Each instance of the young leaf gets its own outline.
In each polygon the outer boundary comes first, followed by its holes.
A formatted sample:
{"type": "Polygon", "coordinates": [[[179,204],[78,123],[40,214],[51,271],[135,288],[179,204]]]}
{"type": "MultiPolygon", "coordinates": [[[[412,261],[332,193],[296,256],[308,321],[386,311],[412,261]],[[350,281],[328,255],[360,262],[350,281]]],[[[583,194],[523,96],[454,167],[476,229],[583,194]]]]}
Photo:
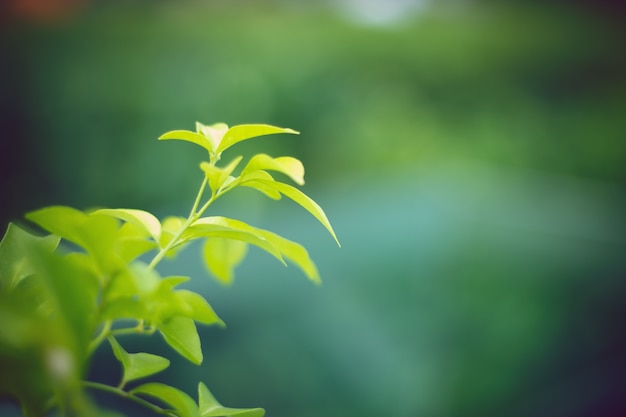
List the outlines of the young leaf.
{"type": "Polygon", "coordinates": [[[239,125],[231,127],[224,135],[220,142],[217,144],[216,154],[219,155],[225,150],[235,144],[241,141],[256,137],[267,135],[280,133],[299,134],[297,131],[286,128],[282,128],[264,124],[248,124],[246,125],[239,125]]]}
{"type": "Polygon", "coordinates": [[[187,240],[202,237],[216,237],[240,240],[258,246],[274,256],[284,264],[284,261],[280,252],[265,239],[260,230],[240,221],[219,216],[212,216],[199,219],[193,223],[189,229],[183,234],[182,239],[187,240]]]}
{"type": "MultiPolygon", "coordinates": [[[[214,150],[216,150],[218,146],[225,134],[228,130],[228,126],[223,123],[216,123],[212,125],[207,126],[200,123],[196,121],[196,127],[197,131],[205,136],[211,143],[214,150]]],[[[215,152],[215,153],[219,155],[219,152],[215,152]]]]}
{"type": "Polygon", "coordinates": [[[217,324],[221,326],[225,326],[224,322],[220,319],[207,301],[200,295],[194,292],[187,290],[179,290],[174,293],[183,301],[184,301],[191,311],[188,317],[197,322],[208,325],[217,324]]]}
{"type": "Polygon", "coordinates": [[[246,174],[261,170],[270,170],[280,172],[288,176],[299,185],[304,185],[304,168],[302,163],[298,159],[291,157],[283,157],[273,158],[266,154],[258,154],[253,156],[244,169],[241,174],[241,178],[245,178],[246,174]]]}
{"type": "Polygon", "coordinates": [[[225,284],[230,284],[233,279],[233,273],[234,269],[244,258],[247,252],[248,247],[248,243],[238,240],[228,239],[217,237],[209,237],[205,242],[203,249],[203,253],[206,267],[210,270],[212,274],[225,284]]]}
{"type": "Polygon", "coordinates": [[[328,231],[334,239],[339,247],[341,246],[331,225],[326,215],[323,210],[318,204],[305,194],[296,188],[284,183],[276,182],[272,182],[264,180],[255,180],[277,190],[284,195],[285,195],[300,205],[312,214],[328,231]]]}
{"type": "Polygon", "coordinates": [[[196,365],[201,365],[203,358],[199,336],[193,320],[185,317],[175,317],[157,327],[167,343],[174,349],[184,357],[196,365]]]}
{"type": "Polygon", "coordinates": [[[199,410],[201,417],[225,417],[229,416],[250,417],[261,417],[265,415],[265,410],[261,408],[252,408],[248,409],[224,407],[219,403],[208,389],[204,383],[200,382],[198,386],[199,410]]]}
{"type": "Polygon", "coordinates": [[[113,337],[109,337],[109,343],[111,344],[114,354],[123,367],[122,387],[128,382],[155,374],[167,368],[171,362],[167,359],[156,355],[145,353],[127,353],[122,347],[113,337]]]}
{"type": "Polygon", "coordinates": [[[201,169],[204,171],[209,182],[209,185],[212,191],[215,193],[219,190],[226,181],[233,171],[238,165],[242,158],[241,156],[238,156],[225,167],[224,168],[220,168],[207,162],[202,162],[200,165],[201,169]]]}
{"type": "Polygon", "coordinates": [[[309,279],[318,284],[321,283],[317,268],[311,259],[306,249],[301,245],[268,231],[262,231],[263,234],[269,242],[280,251],[283,256],[293,262],[304,271],[309,279]]]}
{"type": "Polygon", "coordinates": [[[173,387],[159,383],[146,383],[130,391],[131,394],[142,394],[150,396],[162,401],[172,406],[179,417],[201,417],[198,407],[193,399],[188,395],[182,391],[173,387]]]}
{"type": "Polygon", "coordinates": [[[161,234],[161,225],[158,219],[150,213],[142,210],[132,209],[99,209],[90,214],[101,214],[111,216],[136,225],[144,229],[153,238],[155,242],[159,243],[161,234]]]}
{"type": "Polygon", "coordinates": [[[248,187],[253,188],[263,193],[272,199],[277,200],[281,199],[281,193],[275,189],[269,186],[264,182],[256,181],[257,180],[263,180],[267,181],[271,183],[274,182],[274,178],[268,173],[265,171],[259,170],[257,171],[253,171],[239,177],[239,185],[248,187]]]}
{"type": "Polygon", "coordinates": [[[158,140],[181,140],[190,142],[198,145],[204,148],[211,154],[214,154],[215,148],[213,144],[207,137],[202,134],[190,131],[184,130],[174,130],[176,131],[171,131],[164,134],[159,137],[158,140]]]}

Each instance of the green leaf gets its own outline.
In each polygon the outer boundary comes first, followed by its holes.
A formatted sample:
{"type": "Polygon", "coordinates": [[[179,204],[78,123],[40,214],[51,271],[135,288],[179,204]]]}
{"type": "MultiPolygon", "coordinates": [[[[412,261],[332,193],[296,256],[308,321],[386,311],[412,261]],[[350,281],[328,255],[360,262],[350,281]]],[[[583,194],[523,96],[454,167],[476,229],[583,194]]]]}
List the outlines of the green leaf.
{"type": "Polygon", "coordinates": [[[225,325],[223,321],[218,316],[208,302],[200,295],[194,292],[187,290],[178,290],[175,294],[179,297],[190,307],[191,311],[190,315],[188,317],[200,323],[208,325],[217,324],[221,326],[225,325]]]}
{"type": "Polygon", "coordinates": [[[101,214],[111,216],[136,225],[144,229],[153,238],[156,243],[160,242],[161,230],[161,225],[158,219],[152,214],[143,210],[131,209],[101,209],[93,212],[92,215],[97,214],[101,214]]]}
{"type": "Polygon", "coordinates": [[[73,208],[62,206],[51,206],[26,214],[27,218],[50,232],[82,247],[94,257],[100,270],[106,274],[112,274],[124,263],[117,250],[118,226],[118,221],[113,217],[95,214],[91,216],[73,208]]]}
{"type": "Polygon", "coordinates": [[[216,237],[206,239],[203,249],[203,253],[206,267],[210,270],[212,274],[225,284],[232,284],[234,268],[241,263],[247,253],[248,243],[238,240],[228,239],[216,237]]]}
{"type": "Polygon", "coordinates": [[[193,223],[183,234],[182,239],[187,240],[202,237],[216,237],[239,240],[258,246],[274,256],[284,264],[284,261],[280,252],[260,233],[261,229],[255,228],[245,223],[240,221],[219,216],[212,216],[199,219],[193,223]]]}
{"type": "Polygon", "coordinates": [[[263,234],[269,242],[280,251],[283,256],[293,262],[304,271],[308,278],[317,284],[321,283],[318,271],[314,263],[311,259],[306,249],[301,245],[271,232],[267,231],[262,231],[263,234]]]}
{"type": "Polygon", "coordinates": [[[142,394],[150,396],[160,400],[172,406],[179,417],[201,417],[198,407],[193,399],[188,395],[182,391],[173,387],[159,383],[146,383],[130,391],[131,394],[142,394]]]}
{"type": "Polygon", "coordinates": [[[292,157],[281,157],[273,158],[266,154],[257,154],[250,160],[242,172],[240,177],[245,178],[246,174],[261,170],[270,170],[280,172],[288,176],[299,185],[304,185],[304,167],[301,161],[292,157]]]}
{"type": "Polygon", "coordinates": [[[31,247],[38,247],[47,252],[53,252],[58,245],[60,239],[56,236],[39,237],[31,234],[25,231],[13,223],[9,223],[7,230],[3,238],[0,242],[0,289],[5,290],[10,290],[16,287],[20,281],[34,272],[33,268],[28,259],[27,252],[31,247]]]}
{"type": "Polygon", "coordinates": [[[210,189],[215,193],[221,188],[226,181],[242,159],[242,157],[238,156],[225,167],[221,168],[207,162],[203,162],[199,165],[204,172],[209,182],[210,189]]]}
{"type": "Polygon", "coordinates": [[[175,131],[170,131],[160,136],[157,140],[181,140],[190,142],[205,148],[210,154],[214,154],[215,148],[213,144],[207,137],[202,134],[186,130],[173,130],[175,131]]]}
{"type": "Polygon", "coordinates": [[[145,353],[127,353],[122,347],[113,337],[109,337],[108,340],[112,347],[114,354],[123,367],[122,385],[128,382],[155,374],[167,368],[171,362],[167,359],[156,355],[145,353]]]}
{"type": "Polygon", "coordinates": [[[281,193],[274,188],[268,185],[264,182],[258,181],[256,180],[263,180],[267,181],[271,183],[275,181],[270,174],[265,171],[260,170],[258,171],[254,171],[241,176],[240,175],[239,181],[239,185],[248,187],[253,188],[263,193],[267,196],[272,199],[277,200],[281,199],[281,193]]]}
{"type": "Polygon", "coordinates": [[[231,127],[224,135],[220,142],[217,145],[216,154],[219,155],[225,150],[236,143],[252,138],[267,135],[280,133],[299,134],[299,132],[286,128],[282,128],[264,124],[248,124],[244,125],[239,125],[231,127]]]}
{"type": "Polygon", "coordinates": [[[201,365],[203,357],[200,340],[196,327],[192,319],[184,317],[175,317],[159,325],[158,328],[167,343],[174,349],[184,357],[196,365],[201,365]]]}
{"type": "Polygon", "coordinates": [[[212,125],[205,125],[199,122],[196,122],[196,128],[197,132],[202,134],[211,142],[212,148],[215,152],[211,152],[214,156],[215,154],[219,155],[219,152],[216,151],[219,143],[220,143],[224,135],[228,130],[228,126],[223,123],[216,123],[212,125]]]}
{"type": "Polygon", "coordinates": [[[312,214],[328,231],[334,239],[339,247],[341,246],[331,225],[326,215],[321,207],[313,200],[305,194],[296,188],[287,184],[276,182],[272,182],[264,180],[255,180],[275,189],[284,195],[285,195],[300,205],[312,214]]]}
{"type": "Polygon", "coordinates": [[[265,410],[261,408],[248,408],[250,409],[223,407],[208,389],[204,383],[200,382],[198,386],[199,410],[201,417],[225,417],[229,416],[250,417],[261,417],[265,415],[265,410]]]}

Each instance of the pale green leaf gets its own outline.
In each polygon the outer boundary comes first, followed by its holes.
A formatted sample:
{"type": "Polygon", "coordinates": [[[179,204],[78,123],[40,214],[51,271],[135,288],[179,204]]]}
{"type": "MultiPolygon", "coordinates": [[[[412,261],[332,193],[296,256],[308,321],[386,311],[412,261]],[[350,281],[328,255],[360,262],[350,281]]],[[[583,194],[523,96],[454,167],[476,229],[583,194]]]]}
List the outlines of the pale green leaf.
{"type": "Polygon", "coordinates": [[[127,370],[125,376],[125,381],[128,382],[153,375],[169,367],[170,361],[167,359],[157,355],[141,352],[137,353],[129,353],[130,359],[130,366],[127,370]]]}
{"type": "Polygon", "coordinates": [[[288,197],[300,205],[312,214],[328,231],[335,240],[339,247],[341,246],[331,225],[323,209],[313,200],[301,191],[294,187],[284,183],[261,180],[257,180],[257,181],[265,184],[275,189],[284,195],[288,197]]]}
{"type": "Polygon", "coordinates": [[[191,311],[188,317],[200,323],[208,325],[217,324],[221,326],[225,325],[223,321],[218,316],[208,302],[200,295],[194,292],[187,290],[176,290],[176,295],[188,305],[191,311]]]}
{"type": "Polygon", "coordinates": [[[284,263],[282,256],[279,251],[268,242],[260,231],[260,230],[240,221],[219,216],[212,216],[199,219],[192,224],[185,232],[181,238],[187,240],[202,237],[217,237],[240,240],[257,246],[265,250],[284,263]]]}
{"type": "MultiPolygon", "coordinates": [[[[205,125],[196,121],[196,128],[198,132],[202,134],[210,141],[212,145],[212,149],[217,150],[218,146],[225,134],[228,130],[228,126],[223,123],[216,123],[212,125],[205,125]]],[[[220,152],[214,152],[218,154],[220,152]]]]}
{"type": "Polygon", "coordinates": [[[244,125],[239,125],[231,127],[224,135],[217,147],[216,152],[217,155],[221,154],[222,152],[236,143],[252,138],[267,135],[280,133],[299,134],[299,132],[286,128],[282,128],[264,124],[248,124],[244,125]]]}
{"type": "Polygon", "coordinates": [[[155,242],[160,242],[161,230],[161,225],[158,219],[152,214],[143,210],[131,209],[100,209],[90,214],[99,214],[108,215],[136,225],[148,232],[155,242]]]}
{"type": "Polygon", "coordinates": [[[142,394],[147,395],[162,401],[172,406],[176,413],[180,417],[201,417],[198,407],[193,399],[188,395],[179,389],[160,383],[153,383],[144,384],[132,390],[130,394],[142,394]]]}
{"type": "Polygon", "coordinates": [[[298,159],[291,157],[281,157],[273,158],[266,154],[258,154],[253,156],[244,169],[241,174],[241,178],[245,178],[246,174],[261,170],[268,170],[280,172],[288,176],[299,185],[304,185],[304,166],[298,159]]]}
{"type": "Polygon", "coordinates": [[[226,181],[242,159],[242,157],[238,156],[225,167],[221,168],[207,162],[202,162],[200,165],[201,169],[204,171],[209,182],[210,189],[215,193],[224,185],[226,181]]]}
{"type": "Polygon", "coordinates": [[[31,247],[39,247],[43,250],[50,252],[54,251],[58,245],[60,239],[56,236],[51,235],[44,237],[39,237],[31,234],[25,231],[13,223],[9,223],[6,233],[0,242],[0,288],[7,290],[13,289],[24,278],[33,273],[33,268],[28,259],[27,253],[31,247]]]}
{"type": "Polygon", "coordinates": [[[239,177],[239,185],[248,187],[253,188],[263,193],[269,197],[275,200],[279,200],[281,197],[281,193],[274,188],[270,186],[265,182],[257,181],[258,180],[262,180],[267,181],[272,184],[274,181],[273,177],[265,171],[260,170],[258,171],[253,171],[239,177]]]}
{"type": "Polygon", "coordinates": [[[98,267],[104,274],[112,274],[123,262],[117,250],[118,228],[118,221],[113,217],[95,214],[91,216],[73,208],[62,206],[51,206],[27,214],[26,218],[39,225],[50,232],[82,247],[95,258],[98,267]]]}
{"type": "Polygon", "coordinates": [[[261,408],[249,408],[249,409],[225,407],[220,404],[209,390],[204,383],[200,382],[198,386],[198,394],[199,400],[198,400],[201,417],[225,417],[229,416],[250,417],[261,417],[265,415],[265,410],[261,408]]]}
{"type": "Polygon", "coordinates": [[[49,232],[85,248],[85,243],[81,233],[81,229],[88,220],[89,216],[83,212],[73,208],[64,206],[50,206],[26,214],[25,217],[29,220],[37,224],[49,232]]]}
{"type": "Polygon", "coordinates": [[[164,134],[159,137],[158,140],[181,140],[190,142],[200,146],[206,149],[210,154],[214,153],[215,149],[212,142],[208,138],[202,134],[190,131],[184,130],[174,130],[176,131],[171,131],[164,134]]]}
{"type": "Polygon", "coordinates": [[[174,349],[184,357],[196,365],[201,365],[203,357],[200,340],[196,327],[192,319],[184,317],[174,317],[168,321],[159,325],[158,328],[167,343],[174,349]]]}
{"type": "Polygon", "coordinates": [[[296,264],[306,275],[309,279],[316,283],[321,283],[318,271],[315,264],[311,259],[306,249],[301,245],[295,242],[289,240],[274,233],[267,231],[262,231],[263,234],[272,245],[278,249],[284,257],[296,264]]]}
{"type": "Polygon", "coordinates": [[[241,263],[247,253],[248,243],[240,240],[227,239],[218,237],[209,237],[205,242],[203,249],[203,253],[206,266],[216,278],[225,284],[230,284],[233,279],[234,268],[241,263]]]}

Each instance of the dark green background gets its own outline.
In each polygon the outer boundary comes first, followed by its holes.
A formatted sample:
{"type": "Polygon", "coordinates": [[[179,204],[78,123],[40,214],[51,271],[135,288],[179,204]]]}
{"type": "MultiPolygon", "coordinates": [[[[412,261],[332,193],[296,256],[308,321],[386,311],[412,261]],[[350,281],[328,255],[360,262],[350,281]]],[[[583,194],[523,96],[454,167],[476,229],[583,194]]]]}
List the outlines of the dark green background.
{"type": "MultiPolygon", "coordinates": [[[[267,201],[252,192],[235,193],[215,208],[215,213],[238,217],[307,245],[325,281],[316,288],[294,267],[287,268],[253,250],[232,287],[221,287],[206,276],[195,247],[164,267],[162,273],[189,274],[228,325],[228,330],[201,328],[206,355],[201,369],[182,362],[158,377],[192,392],[202,379],[226,406],[264,406],[270,416],[610,416],[625,412],[626,339],[623,332],[626,232],[626,58],[623,51],[623,11],[606,3],[449,1],[425,2],[391,24],[373,24],[341,11],[340,2],[85,2],[57,13],[19,13],[3,16],[0,102],[2,127],[0,220],[21,222],[23,212],[49,204],[142,208],[162,215],[187,213],[199,182],[202,151],[184,143],[157,143],[156,138],[166,130],[194,128],[194,122],[269,123],[302,131],[299,137],[279,136],[247,142],[224,157],[263,151],[275,156],[291,154],[303,160],[307,170],[305,191],[324,207],[344,247],[338,250],[322,227],[292,203],[267,201]]],[[[101,350],[92,377],[113,381],[116,377],[111,352],[101,350]]],[[[154,349],[154,340],[126,340],[127,350],[154,349]]]]}

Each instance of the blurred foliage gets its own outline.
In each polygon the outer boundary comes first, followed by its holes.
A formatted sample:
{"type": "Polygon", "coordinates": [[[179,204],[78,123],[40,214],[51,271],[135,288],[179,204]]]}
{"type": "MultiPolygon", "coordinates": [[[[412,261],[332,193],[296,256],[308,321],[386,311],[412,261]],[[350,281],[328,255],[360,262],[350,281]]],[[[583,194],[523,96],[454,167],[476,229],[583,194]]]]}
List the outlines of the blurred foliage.
{"type": "MultiPolygon", "coordinates": [[[[305,163],[312,194],[326,207],[344,247],[338,254],[328,252],[314,239],[304,243],[321,263],[325,284],[319,292],[264,267],[262,260],[244,265],[239,289],[234,293],[208,285],[213,304],[230,324],[228,333],[203,333],[213,357],[202,369],[184,368],[167,376],[185,381],[193,371],[221,384],[223,401],[235,401],[246,391],[251,402],[283,415],[343,417],[352,415],[439,416],[505,415],[610,416],[626,408],[621,397],[626,345],[618,318],[623,317],[625,232],[626,74],[621,15],[602,14],[589,2],[430,2],[395,25],[368,25],[334,12],[340,1],[314,2],[96,2],[69,19],[41,24],[15,22],[4,27],[1,105],[4,130],[0,157],[4,170],[1,194],[12,197],[0,208],[1,218],[17,218],[26,210],[49,204],[153,207],[157,213],[194,193],[193,169],[198,163],[192,149],[178,149],[179,165],[167,166],[171,150],[151,144],[160,132],[199,120],[223,120],[230,124],[264,121],[301,130],[301,138],[287,144],[269,141],[269,155],[294,154],[305,163]],[[257,281],[269,282],[270,291],[263,291],[257,281]]],[[[283,232],[310,227],[300,218],[258,202],[244,205],[234,194],[236,210],[261,212],[267,222],[286,225],[283,232]]],[[[108,369],[97,364],[94,372],[106,374],[108,369]]],[[[247,153],[260,151],[251,141],[247,153]]]]}

